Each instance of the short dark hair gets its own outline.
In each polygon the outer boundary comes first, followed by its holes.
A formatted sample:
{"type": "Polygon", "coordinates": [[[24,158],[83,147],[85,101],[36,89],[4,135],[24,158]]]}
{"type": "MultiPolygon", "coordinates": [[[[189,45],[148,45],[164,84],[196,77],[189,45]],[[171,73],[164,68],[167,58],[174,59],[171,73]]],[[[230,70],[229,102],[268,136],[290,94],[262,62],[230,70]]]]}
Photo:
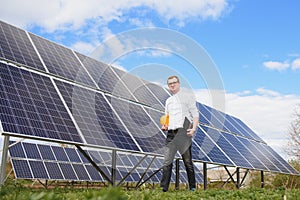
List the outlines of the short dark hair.
{"type": "Polygon", "coordinates": [[[167,81],[171,79],[176,78],[179,83],[180,81],[179,79],[178,76],[174,75],[169,77],[168,77],[167,81]]]}

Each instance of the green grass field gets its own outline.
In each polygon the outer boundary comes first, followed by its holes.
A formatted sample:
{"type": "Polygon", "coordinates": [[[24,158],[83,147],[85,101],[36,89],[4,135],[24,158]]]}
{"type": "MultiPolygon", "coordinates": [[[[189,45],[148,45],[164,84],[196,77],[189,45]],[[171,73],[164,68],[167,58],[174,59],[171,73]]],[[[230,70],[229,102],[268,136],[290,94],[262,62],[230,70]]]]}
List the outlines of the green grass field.
{"type": "Polygon", "coordinates": [[[183,190],[178,191],[174,190],[164,193],[159,188],[151,189],[140,189],[138,190],[113,187],[105,187],[100,189],[72,188],[74,187],[56,188],[48,189],[40,188],[24,187],[24,183],[11,180],[6,182],[1,188],[0,193],[0,200],[21,200],[25,199],[36,200],[43,199],[52,200],[75,199],[106,200],[147,200],[184,199],[195,200],[204,199],[202,200],[211,199],[224,199],[228,200],[253,199],[259,199],[264,200],[268,199],[272,200],[283,199],[300,199],[300,190],[286,190],[282,188],[280,189],[235,189],[231,190],[227,189],[209,189],[207,190],[199,189],[194,192],[183,190]]]}

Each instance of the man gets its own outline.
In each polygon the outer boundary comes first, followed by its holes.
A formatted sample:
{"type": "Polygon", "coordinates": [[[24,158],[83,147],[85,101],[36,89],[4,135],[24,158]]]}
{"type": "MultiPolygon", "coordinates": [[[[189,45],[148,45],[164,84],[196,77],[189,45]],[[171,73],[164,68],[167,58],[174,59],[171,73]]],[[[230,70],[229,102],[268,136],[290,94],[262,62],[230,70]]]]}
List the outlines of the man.
{"type": "Polygon", "coordinates": [[[195,178],[194,167],[192,161],[191,144],[192,146],[192,138],[195,133],[197,129],[199,118],[199,114],[196,106],[196,102],[191,94],[185,93],[180,90],[180,82],[178,76],[170,76],[167,81],[169,89],[173,95],[166,100],[165,107],[165,114],[169,116],[169,120],[168,127],[165,125],[162,126],[162,130],[168,130],[166,141],[165,151],[165,155],[163,169],[163,173],[160,185],[165,193],[168,190],[172,172],[173,160],[177,151],[179,151],[182,156],[183,162],[184,162],[188,178],[189,186],[190,190],[195,191],[195,178]]]}

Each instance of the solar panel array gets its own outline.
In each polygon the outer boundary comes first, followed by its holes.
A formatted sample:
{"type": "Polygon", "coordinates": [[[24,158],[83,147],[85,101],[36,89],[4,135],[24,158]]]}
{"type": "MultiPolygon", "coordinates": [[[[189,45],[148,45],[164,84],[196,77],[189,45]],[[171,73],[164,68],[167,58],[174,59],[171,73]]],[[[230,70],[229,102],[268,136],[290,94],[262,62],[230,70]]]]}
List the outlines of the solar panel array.
{"type": "MultiPolygon", "coordinates": [[[[4,134],[21,137],[94,147],[94,146],[125,151],[148,153],[162,156],[165,137],[165,133],[160,130],[159,118],[164,112],[164,102],[170,95],[164,88],[116,68],[112,67],[62,46],[0,21],[0,90],[0,118],[4,134]]],[[[194,160],[209,163],[230,166],[291,174],[299,173],[293,168],[244,123],[235,117],[224,113],[203,104],[197,103],[200,119],[199,127],[193,141],[192,151],[194,160]]],[[[29,166],[30,162],[20,162],[29,166]]]]}
{"type": "MultiPolygon", "coordinates": [[[[10,145],[9,152],[14,171],[17,178],[28,179],[58,180],[67,181],[81,181],[102,182],[106,181],[84,156],[81,152],[74,148],[32,143],[10,141],[10,145]]],[[[133,182],[137,183],[149,178],[147,182],[154,183],[160,182],[161,172],[157,172],[154,176],[150,177],[155,171],[161,167],[163,160],[162,158],[155,158],[152,163],[153,156],[148,156],[143,160],[143,155],[139,154],[130,154],[120,152],[116,159],[116,181],[120,181],[124,179],[125,182],[133,182]],[[138,166],[134,169],[133,169],[136,165],[138,166]]],[[[112,159],[112,155],[110,151],[92,150],[86,150],[87,153],[107,176],[111,178],[112,159]]],[[[180,173],[181,171],[180,182],[187,183],[187,178],[182,162],[180,165],[180,173]]],[[[198,184],[204,181],[201,173],[197,167],[196,170],[196,177],[198,184]]],[[[172,182],[175,182],[175,168],[172,175],[172,182]]]]}

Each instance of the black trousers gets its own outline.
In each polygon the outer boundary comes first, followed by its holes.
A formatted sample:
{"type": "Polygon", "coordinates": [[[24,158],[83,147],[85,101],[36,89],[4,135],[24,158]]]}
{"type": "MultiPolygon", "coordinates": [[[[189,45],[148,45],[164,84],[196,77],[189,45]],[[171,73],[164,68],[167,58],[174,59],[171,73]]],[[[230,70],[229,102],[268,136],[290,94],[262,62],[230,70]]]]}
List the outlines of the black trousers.
{"type": "Polygon", "coordinates": [[[188,138],[190,137],[186,135],[186,129],[185,128],[181,129],[178,129],[174,131],[168,131],[167,138],[166,137],[165,159],[163,169],[163,173],[160,185],[163,189],[164,191],[168,191],[172,173],[173,161],[174,157],[178,150],[180,152],[185,166],[188,178],[189,186],[190,189],[195,188],[196,181],[195,180],[195,175],[194,168],[192,160],[191,145],[192,145],[191,138],[188,138]]]}

